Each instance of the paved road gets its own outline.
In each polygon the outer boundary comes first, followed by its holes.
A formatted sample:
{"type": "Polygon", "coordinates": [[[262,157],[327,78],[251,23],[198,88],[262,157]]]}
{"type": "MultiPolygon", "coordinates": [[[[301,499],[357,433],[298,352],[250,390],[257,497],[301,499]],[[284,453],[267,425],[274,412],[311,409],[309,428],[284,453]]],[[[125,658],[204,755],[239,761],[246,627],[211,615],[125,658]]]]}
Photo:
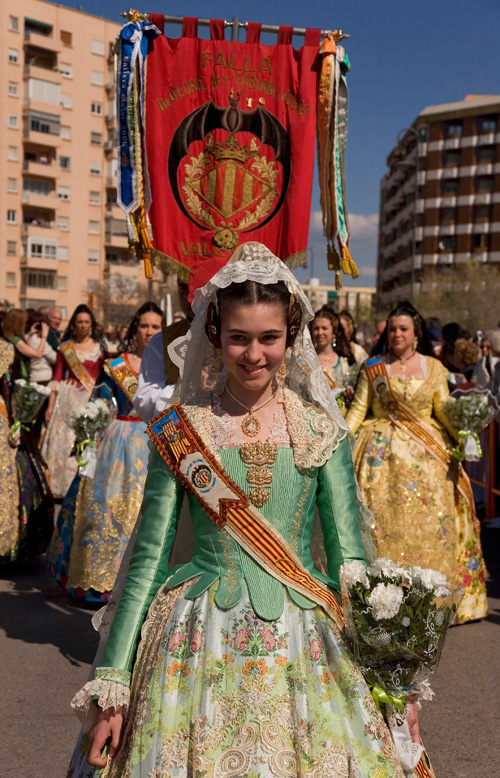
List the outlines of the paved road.
{"type": "MultiPolygon", "coordinates": [[[[0,655],[1,659],[0,710],[0,778],[64,778],[78,731],[78,722],[69,707],[70,699],[86,680],[97,642],[90,621],[93,611],[72,605],[53,585],[45,570],[44,563],[40,561],[29,568],[0,569],[0,655]]],[[[492,579],[490,583],[490,614],[487,620],[454,628],[450,631],[442,660],[433,684],[437,696],[432,703],[426,703],[421,715],[423,736],[434,764],[437,778],[500,778],[500,649],[500,529],[484,531],[483,544],[492,579]]]]}

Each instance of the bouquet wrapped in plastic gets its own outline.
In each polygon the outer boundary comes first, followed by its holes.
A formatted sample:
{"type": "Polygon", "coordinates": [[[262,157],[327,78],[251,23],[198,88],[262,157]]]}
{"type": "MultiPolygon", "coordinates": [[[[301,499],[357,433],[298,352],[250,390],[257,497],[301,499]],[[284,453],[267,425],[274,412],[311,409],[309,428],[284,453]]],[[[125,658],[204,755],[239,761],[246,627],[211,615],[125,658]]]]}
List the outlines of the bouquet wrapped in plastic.
{"type": "Polygon", "coordinates": [[[456,389],[446,402],[443,409],[458,436],[459,444],[451,451],[458,461],[478,461],[482,456],[482,451],[478,435],[482,430],[486,428],[499,412],[500,408],[496,400],[489,390],[482,390],[470,389],[466,390],[456,389]]]}
{"type": "Polygon", "coordinates": [[[95,471],[97,445],[110,420],[110,411],[106,402],[102,399],[90,400],[72,415],[69,423],[76,435],[76,456],[80,474],[93,479],[95,471]]]}
{"type": "Polygon", "coordinates": [[[403,762],[398,746],[398,737],[407,753],[407,769],[414,769],[423,748],[408,747],[409,731],[405,723],[405,707],[408,697],[416,699],[431,699],[433,695],[428,679],[438,665],[447,631],[463,595],[460,589],[451,589],[444,575],[434,570],[417,567],[404,568],[387,559],[380,558],[367,568],[359,560],[343,565],[340,572],[343,604],[347,636],[355,658],[378,706],[385,709],[398,752],[403,762]]]}
{"type": "Polygon", "coordinates": [[[12,407],[14,422],[11,429],[11,438],[15,445],[19,445],[20,435],[21,428],[26,430],[29,429],[28,425],[35,419],[41,408],[44,402],[51,392],[49,388],[35,382],[31,382],[24,379],[17,379],[14,383],[14,387],[12,407]]]}

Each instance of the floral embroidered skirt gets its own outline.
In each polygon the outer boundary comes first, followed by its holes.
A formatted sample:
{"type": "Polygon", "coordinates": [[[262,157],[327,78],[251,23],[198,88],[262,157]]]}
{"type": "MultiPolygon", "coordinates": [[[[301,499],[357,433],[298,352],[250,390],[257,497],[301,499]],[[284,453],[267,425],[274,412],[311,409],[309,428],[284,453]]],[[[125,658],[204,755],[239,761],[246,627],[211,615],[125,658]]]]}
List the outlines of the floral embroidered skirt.
{"type": "Polygon", "coordinates": [[[63,502],[49,552],[50,570],[57,581],[71,596],[91,602],[108,601],[122,559],[138,516],[145,484],[149,451],[147,446],[146,425],[142,422],[134,422],[115,419],[108,426],[98,447],[96,469],[94,478],[75,476],[63,502]]]}
{"type": "Polygon", "coordinates": [[[79,740],[67,778],[192,778],[297,778],[404,778],[390,734],[336,627],[320,608],[302,611],[286,594],[284,613],[277,621],[264,621],[255,615],[247,593],[238,605],[222,612],[213,600],[216,584],[193,601],[182,597],[192,581],[169,592],[162,588],[152,605],[143,630],[132,681],[131,700],[122,748],[105,772],[86,764],[87,735],[79,740]]]}

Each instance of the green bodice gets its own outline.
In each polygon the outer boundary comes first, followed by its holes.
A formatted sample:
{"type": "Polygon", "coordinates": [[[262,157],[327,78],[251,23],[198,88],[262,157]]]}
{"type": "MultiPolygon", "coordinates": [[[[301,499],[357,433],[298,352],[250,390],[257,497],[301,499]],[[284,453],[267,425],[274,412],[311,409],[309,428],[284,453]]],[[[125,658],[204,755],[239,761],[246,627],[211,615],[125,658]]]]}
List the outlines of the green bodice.
{"type": "MultiPolygon", "coordinates": [[[[260,510],[294,549],[305,567],[317,578],[334,588],[339,588],[339,568],[342,563],[355,559],[366,560],[359,528],[353,465],[348,440],[344,438],[324,465],[303,470],[296,467],[292,448],[280,448],[273,472],[269,502],[260,510]],[[328,565],[328,577],[315,570],[310,548],[315,505],[319,510],[328,565]]],[[[168,561],[174,538],[184,491],[155,449],[151,456],[142,509],[142,520],[130,566],[129,574],[106,647],[99,676],[127,684],[133,662],[141,627],[153,598],[169,576],[168,561]]],[[[173,587],[191,578],[197,578],[185,596],[193,599],[218,580],[215,603],[222,609],[236,605],[241,598],[245,582],[254,609],[261,618],[271,620],[280,617],[284,606],[284,586],[270,575],[242,549],[225,530],[217,527],[193,497],[189,496],[190,510],[196,541],[192,561],[170,572],[168,587],[173,587]]],[[[223,466],[234,481],[247,493],[251,490],[246,480],[247,468],[241,459],[239,447],[219,451],[223,466]]],[[[317,606],[290,588],[289,594],[298,605],[307,608],[317,606]]]]}

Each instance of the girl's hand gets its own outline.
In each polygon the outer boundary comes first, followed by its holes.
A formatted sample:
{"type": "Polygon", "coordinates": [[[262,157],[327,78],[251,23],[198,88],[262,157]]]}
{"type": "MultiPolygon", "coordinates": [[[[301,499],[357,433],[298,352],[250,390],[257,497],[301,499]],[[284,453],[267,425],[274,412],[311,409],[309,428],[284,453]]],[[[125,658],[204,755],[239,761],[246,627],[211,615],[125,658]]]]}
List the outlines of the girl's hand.
{"type": "Polygon", "coordinates": [[[47,339],[49,331],[49,327],[47,323],[45,322],[41,322],[41,337],[47,339]]]}
{"type": "Polygon", "coordinates": [[[122,711],[111,708],[105,711],[100,711],[97,717],[96,721],[89,734],[89,743],[87,755],[87,763],[93,766],[104,767],[107,763],[108,757],[113,758],[120,749],[122,740],[124,719],[122,711]],[[111,739],[108,756],[101,757],[101,753],[108,739],[111,739]]]}
{"type": "Polygon", "coordinates": [[[421,742],[420,737],[418,717],[418,711],[416,702],[413,697],[409,697],[407,704],[407,722],[412,742],[420,744],[421,742]]]}

